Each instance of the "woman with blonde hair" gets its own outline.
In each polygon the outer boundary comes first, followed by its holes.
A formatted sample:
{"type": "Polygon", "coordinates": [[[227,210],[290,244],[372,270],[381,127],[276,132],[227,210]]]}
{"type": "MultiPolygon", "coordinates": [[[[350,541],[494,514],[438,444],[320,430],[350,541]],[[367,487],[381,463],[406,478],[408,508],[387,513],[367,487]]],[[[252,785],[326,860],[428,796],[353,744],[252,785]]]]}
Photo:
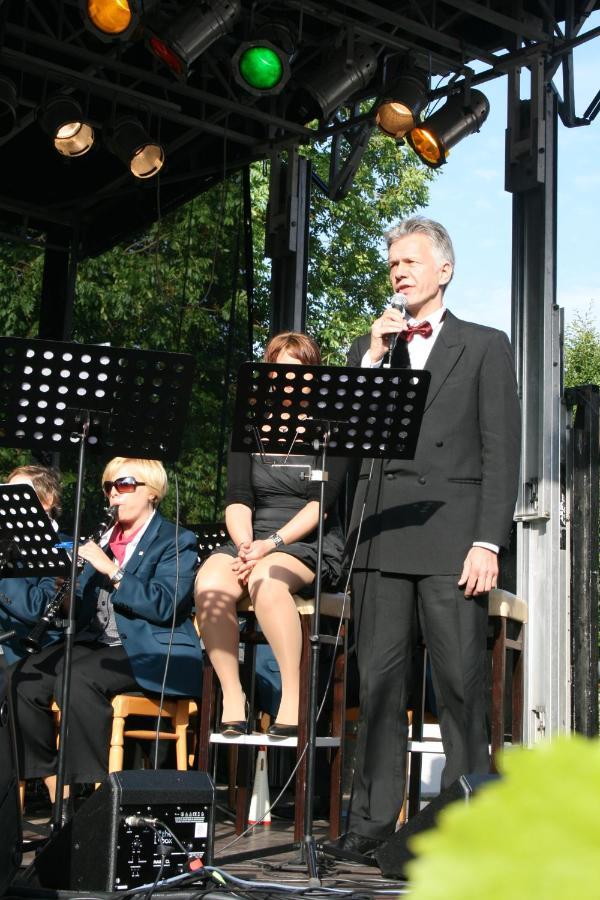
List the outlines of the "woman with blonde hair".
{"type": "MultiPolygon", "coordinates": [[[[242,597],[249,593],[259,623],[272,649],[281,673],[282,695],[276,719],[267,732],[274,737],[293,736],[297,733],[301,644],[301,628],[293,594],[312,585],[315,577],[319,487],[316,483],[300,478],[298,464],[315,465],[316,457],[300,455],[273,456],[264,461],[259,454],[229,452],[225,519],[231,540],[213,552],[198,573],[195,590],[196,608],[204,644],[221,684],[223,695],[221,732],[226,735],[242,734],[248,730],[244,693],[240,682],[238,660],[239,629],[236,607],[242,597]]],[[[347,469],[343,460],[329,458],[325,500],[326,512],[323,563],[324,586],[334,586],[340,575],[343,544],[335,503],[347,469]]],[[[268,344],[264,356],[266,362],[320,365],[320,349],[309,336],[296,332],[286,332],[274,337],[268,344]]]]}
{"type": "MultiPolygon", "coordinates": [[[[111,699],[116,694],[129,691],[160,692],[164,680],[167,695],[189,695],[190,685],[197,684],[201,674],[201,649],[190,618],[197,553],[196,535],[165,520],[156,509],[167,492],[167,475],[161,463],[156,460],[116,457],[106,465],[101,484],[109,505],[116,508],[116,520],[98,544],[88,542],[79,547],[79,556],[86,562],[78,582],[77,626],[73,654],[65,782],[69,784],[99,782],[106,776],[112,714],[111,699]]],[[[52,698],[61,703],[61,674],[63,643],[51,646],[23,662],[13,677],[20,771],[23,778],[44,777],[54,772],[56,764],[56,742],[51,710],[52,698]]]]}

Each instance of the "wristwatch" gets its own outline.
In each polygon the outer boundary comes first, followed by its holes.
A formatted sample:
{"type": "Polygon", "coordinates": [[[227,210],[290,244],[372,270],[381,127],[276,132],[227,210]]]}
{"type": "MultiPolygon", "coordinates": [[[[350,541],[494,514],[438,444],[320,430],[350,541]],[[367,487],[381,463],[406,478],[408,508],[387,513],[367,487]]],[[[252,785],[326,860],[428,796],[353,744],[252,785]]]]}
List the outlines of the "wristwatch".
{"type": "Polygon", "coordinates": [[[118,585],[123,578],[124,574],[124,571],[120,566],[110,578],[110,583],[114,586],[118,585]]]}
{"type": "Polygon", "coordinates": [[[268,537],[268,540],[273,541],[276,549],[285,544],[284,540],[278,532],[275,532],[268,537]]]}

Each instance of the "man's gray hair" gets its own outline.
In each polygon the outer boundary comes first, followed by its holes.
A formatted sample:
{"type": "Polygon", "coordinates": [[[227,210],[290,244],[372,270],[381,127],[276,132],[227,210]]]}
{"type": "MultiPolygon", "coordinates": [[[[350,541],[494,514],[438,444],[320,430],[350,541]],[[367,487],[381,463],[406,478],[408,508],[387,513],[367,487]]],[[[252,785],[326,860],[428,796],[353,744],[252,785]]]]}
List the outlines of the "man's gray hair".
{"type": "Polygon", "coordinates": [[[450,262],[454,271],[455,257],[452,242],[449,234],[445,227],[436,221],[420,216],[416,216],[402,221],[388,231],[384,233],[388,250],[393,243],[403,237],[417,233],[426,235],[430,240],[440,265],[446,261],[450,262]]]}

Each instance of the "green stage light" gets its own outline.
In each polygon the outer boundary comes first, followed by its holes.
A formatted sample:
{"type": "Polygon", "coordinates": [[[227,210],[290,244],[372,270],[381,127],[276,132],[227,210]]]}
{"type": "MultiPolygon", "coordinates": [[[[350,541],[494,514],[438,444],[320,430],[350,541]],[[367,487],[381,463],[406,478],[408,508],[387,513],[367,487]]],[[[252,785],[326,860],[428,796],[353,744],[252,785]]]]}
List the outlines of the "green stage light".
{"type": "Polygon", "coordinates": [[[258,96],[279,93],[283,88],[289,79],[291,74],[288,57],[284,51],[267,40],[244,42],[236,52],[232,60],[234,76],[237,82],[246,90],[258,96]]]}
{"type": "Polygon", "coordinates": [[[251,87],[261,90],[269,90],[277,86],[283,74],[283,65],[277,53],[269,47],[263,46],[256,46],[246,49],[240,58],[239,65],[242,77],[251,87]]]}

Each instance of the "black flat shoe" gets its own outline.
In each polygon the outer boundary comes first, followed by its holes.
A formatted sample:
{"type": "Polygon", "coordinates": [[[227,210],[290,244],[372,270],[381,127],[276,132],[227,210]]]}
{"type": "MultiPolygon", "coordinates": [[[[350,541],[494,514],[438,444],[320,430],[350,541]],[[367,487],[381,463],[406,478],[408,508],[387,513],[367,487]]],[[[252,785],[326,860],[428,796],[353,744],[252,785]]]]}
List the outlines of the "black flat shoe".
{"type": "Polygon", "coordinates": [[[281,738],[298,737],[298,725],[290,725],[274,722],[267,729],[266,734],[271,737],[281,738]]]}
{"type": "Polygon", "coordinates": [[[219,733],[224,736],[229,737],[243,736],[249,733],[248,721],[244,721],[221,722],[219,733]]]}
{"type": "Polygon", "coordinates": [[[337,859],[351,861],[371,865],[377,865],[373,854],[386,842],[382,839],[371,838],[352,832],[348,832],[335,841],[327,842],[322,845],[322,849],[324,853],[337,859]]]}

